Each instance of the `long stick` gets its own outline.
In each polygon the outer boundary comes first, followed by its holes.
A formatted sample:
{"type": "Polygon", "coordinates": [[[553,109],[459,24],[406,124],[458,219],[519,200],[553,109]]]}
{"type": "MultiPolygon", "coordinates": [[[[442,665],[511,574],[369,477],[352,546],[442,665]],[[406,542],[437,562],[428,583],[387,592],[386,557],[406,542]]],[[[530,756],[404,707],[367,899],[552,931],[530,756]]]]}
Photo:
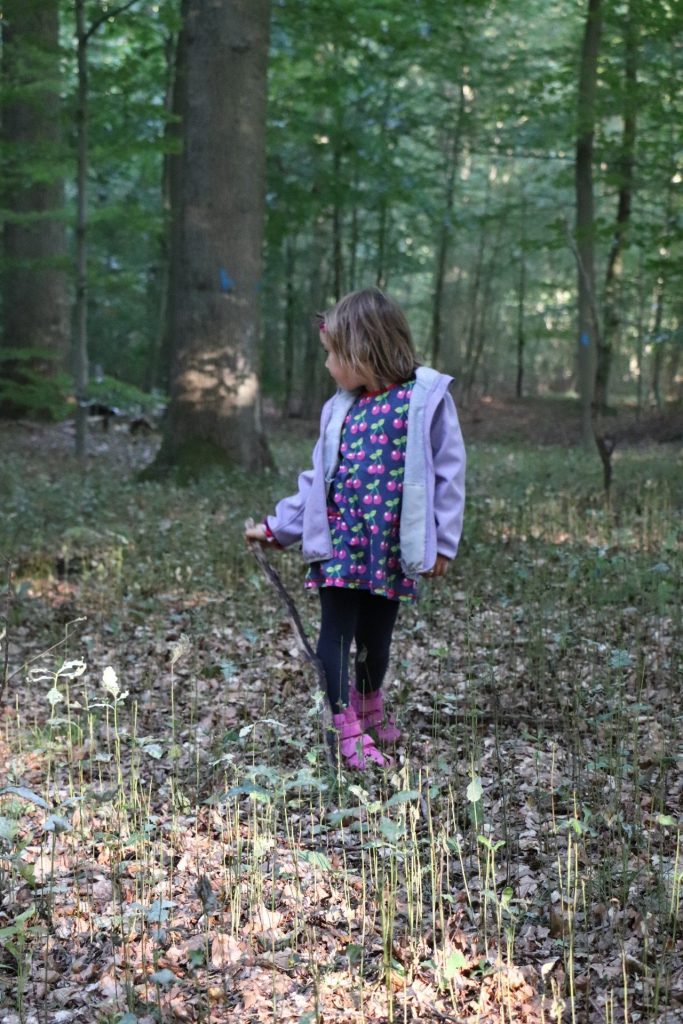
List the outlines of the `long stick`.
{"type": "MultiPolygon", "coordinates": [[[[248,542],[248,547],[268,581],[277,593],[293,631],[298,646],[304,657],[314,669],[318,685],[323,695],[323,725],[325,732],[325,745],[328,762],[333,766],[337,763],[334,754],[336,750],[336,736],[331,717],[327,694],[327,684],[324,669],[321,661],[311,646],[306,635],[298,610],[291,596],[285,587],[277,571],[267,558],[262,546],[256,542],[248,542]]],[[[244,523],[247,528],[253,526],[253,520],[249,519],[244,523]]]]}

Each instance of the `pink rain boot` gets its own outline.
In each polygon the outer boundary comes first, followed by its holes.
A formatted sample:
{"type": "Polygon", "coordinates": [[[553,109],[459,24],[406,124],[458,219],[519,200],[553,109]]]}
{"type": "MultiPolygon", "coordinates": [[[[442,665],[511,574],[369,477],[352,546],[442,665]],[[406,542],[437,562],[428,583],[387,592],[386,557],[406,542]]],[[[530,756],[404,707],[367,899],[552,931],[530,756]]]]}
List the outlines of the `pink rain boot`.
{"type": "Polygon", "coordinates": [[[378,690],[368,694],[363,694],[352,686],[350,690],[350,706],[356,711],[362,730],[373,729],[378,741],[385,744],[395,743],[401,737],[401,732],[396,725],[394,718],[385,718],[383,698],[382,691],[378,690]]]}
{"type": "Polygon", "coordinates": [[[347,707],[341,713],[333,715],[333,722],[339,737],[339,746],[341,754],[348,767],[365,769],[367,760],[371,760],[383,767],[387,762],[383,755],[378,751],[371,737],[363,733],[361,726],[355,711],[352,707],[347,707]]]}

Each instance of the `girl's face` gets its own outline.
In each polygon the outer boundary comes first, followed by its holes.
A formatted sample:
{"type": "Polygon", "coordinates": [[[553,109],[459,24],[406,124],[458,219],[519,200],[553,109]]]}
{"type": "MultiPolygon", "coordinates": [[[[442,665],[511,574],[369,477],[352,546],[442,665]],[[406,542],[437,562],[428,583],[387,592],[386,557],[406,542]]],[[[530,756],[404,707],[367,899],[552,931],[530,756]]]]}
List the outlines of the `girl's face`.
{"type": "Polygon", "coordinates": [[[329,342],[324,331],[320,331],[320,341],[327,354],[325,366],[328,371],[339,387],[345,390],[353,391],[359,388],[368,388],[368,382],[361,377],[354,369],[341,362],[336,354],[330,350],[329,342]]]}

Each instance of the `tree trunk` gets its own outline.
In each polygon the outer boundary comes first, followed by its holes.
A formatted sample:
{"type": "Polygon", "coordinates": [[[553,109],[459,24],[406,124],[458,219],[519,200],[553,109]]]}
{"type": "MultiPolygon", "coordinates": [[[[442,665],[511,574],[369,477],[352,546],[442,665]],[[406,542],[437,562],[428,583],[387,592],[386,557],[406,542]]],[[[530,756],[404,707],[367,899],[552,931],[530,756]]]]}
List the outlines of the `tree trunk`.
{"type": "Polygon", "coordinates": [[[343,205],[341,195],[341,180],[342,158],[341,146],[342,142],[342,124],[340,116],[338,120],[333,149],[333,185],[334,195],[332,219],[333,270],[334,278],[333,288],[335,301],[339,301],[343,293],[343,253],[342,230],[342,213],[343,205]]]}
{"type": "Polygon", "coordinates": [[[292,407],[295,353],[295,316],[296,306],[295,271],[295,241],[289,234],[285,241],[285,311],[284,370],[284,386],[283,407],[285,415],[288,416],[292,414],[292,407]]]}
{"type": "Polygon", "coordinates": [[[89,91],[88,45],[91,38],[104,23],[132,7],[139,0],[127,0],[115,8],[110,8],[86,27],[85,0],[75,0],[77,55],[76,147],[77,155],[76,186],[76,296],[74,316],[75,325],[74,354],[73,358],[76,399],[76,429],[75,448],[77,457],[83,464],[87,451],[87,393],[89,380],[88,329],[87,320],[88,284],[88,249],[87,242],[88,220],[88,197],[87,193],[89,114],[88,108],[89,91]]]}
{"type": "Polygon", "coordinates": [[[517,366],[515,394],[518,399],[523,398],[524,372],[524,358],[526,341],[525,324],[526,278],[526,214],[527,208],[525,195],[522,191],[521,210],[521,233],[519,267],[517,314],[517,366]]]}
{"type": "MultiPolygon", "coordinates": [[[[48,168],[61,166],[59,25],[57,0],[4,0],[2,24],[2,60],[4,81],[10,86],[2,106],[2,140],[4,155],[2,171],[2,201],[6,212],[3,232],[4,268],[2,285],[3,309],[3,347],[36,350],[42,354],[29,361],[33,369],[48,377],[66,368],[69,338],[65,232],[63,219],[64,191],[62,177],[48,168]]],[[[25,409],[19,400],[2,411],[20,413],[25,409]]],[[[12,365],[3,364],[3,376],[14,377],[12,365]]],[[[21,368],[18,361],[13,366],[21,380],[21,368]]]]}
{"type": "Polygon", "coordinates": [[[651,385],[652,393],[657,409],[661,410],[663,404],[661,389],[661,373],[663,361],[664,345],[662,338],[662,326],[664,318],[664,297],[665,285],[664,278],[660,275],[657,279],[655,288],[654,307],[655,312],[654,321],[651,333],[653,340],[652,379],[651,385]]]}
{"type": "Polygon", "coordinates": [[[644,258],[642,246],[639,250],[638,275],[638,300],[636,326],[636,370],[637,374],[636,389],[636,404],[637,416],[640,417],[643,405],[643,356],[644,352],[645,312],[646,291],[644,275],[644,258]]]}
{"type": "MultiPolygon", "coordinates": [[[[488,325],[490,316],[495,307],[494,299],[497,264],[501,248],[501,236],[504,224],[503,217],[497,219],[496,233],[493,243],[491,256],[485,269],[481,268],[478,272],[478,287],[481,291],[481,299],[473,309],[474,326],[472,333],[472,344],[466,372],[464,376],[464,392],[469,402],[482,358],[488,334],[488,325]]],[[[485,207],[488,211],[488,194],[485,207]]]]}
{"type": "Polygon", "coordinates": [[[357,164],[354,169],[353,184],[353,202],[350,219],[350,227],[348,251],[348,284],[350,292],[356,290],[358,249],[360,229],[360,222],[358,202],[359,188],[359,170],[357,164]]]}
{"type": "Polygon", "coordinates": [[[593,421],[593,404],[595,381],[598,326],[595,301],[593,163],[593,150],[597,77],[597,66],[602,27],[601,0],[589,0],[581,54],[578,96],[578,124],[575,169],[576,213],[576,237],[578,277],[578,370],[581,407],[581,432],[583,445],[587,448],[594,440],[593,421]]]}
{"type": "Polygon", "coordinates": [[[615,230],[609,252],[606,272],[603,323],[603,329],[598,339],[594,403],[596,410],[603,415],[607,412],[609,378],[613,355],[613,350],[620,324],[620,289],[623,266],[622,257],[631,213],[634,173],[636,129],[638,28],[632,0],[630,0],[625,35],[625,69],[623,126],[621,151],[618,163],[619,183],[617,212],[615,230]]]}
{"type": "Polygon", "coordinates": [[[446,171],[446,182],[444,198],[444,210],[437,250],[437,258],[435,272],[431,337],[431,362],[436,367],[440,361],[443,337],[443,300],[447,261],[452,232],[453,205],[455,188],[455,181],[461,145],[462,126],[465,107],[465,96],[464,85],[461,81],[459,88],[459,99],[448,156],[446,171]]]}
{"type": "Polygon", "coordinates": [[[166,68],[167,72],[164,100],[164,109],[168,117],[164,130],[164,138],[168,148],[164,151],[161,179],[161,200],[163,220],[159,243],[159,285],[157,330],[150,351],[145,383],[148,391],[157,388],[167,389],[170,357],[168,339],[168,305],[169,283],[171,193],[170,185],[171,177],[171,142],[179,137],[181,127],[173,120],[175,96],[175,75],[178,40],[176,35],[170,34],[165,41],[166,68]]]}
{"type": "Polygon", "coordinates": [[[488,240],[490,198],[491,190],[491,175],[489,174],[487,181],[483,216],[479,225],[479,237],[471,288],[468,300],[469,320],[466,335],[466,340],[464,364],[462,375],[462,396],[466,404],[470,399],[480,355],[480,339],[478,333],[480,322],[479,313],[486,252],[488,240]]]}
{"type": "Polygon", "coordinates": [[[85,458],[87,445],[87,411],[86,407],[89,370],[87,328],[87,171],[88,149],[88,73],[87,52],[88,36],[85,24],[84,0],[76,0],[77,73],[78,77],[76,115],[77,161],[76,188],[76,293],[75,310],[74,373],[76,397],[76,455],[82,462],[85,458]]]}
{"type": "Polygon", "coordinates": [[[182,120],[183,153],[174,157],[171,179],[172,221],[169,309],[169,335],[172,351],[171,396],[164,442],[155,467],[160,470],[174,466],[196,475],[207,465],[220,464],[256,469],[270,461],[260,420],[260,396],[257,370],[265,185],[265,130],[269,0],[235,0],[231,3],[183,0],[177,75],[178,97],[182,120]]]}

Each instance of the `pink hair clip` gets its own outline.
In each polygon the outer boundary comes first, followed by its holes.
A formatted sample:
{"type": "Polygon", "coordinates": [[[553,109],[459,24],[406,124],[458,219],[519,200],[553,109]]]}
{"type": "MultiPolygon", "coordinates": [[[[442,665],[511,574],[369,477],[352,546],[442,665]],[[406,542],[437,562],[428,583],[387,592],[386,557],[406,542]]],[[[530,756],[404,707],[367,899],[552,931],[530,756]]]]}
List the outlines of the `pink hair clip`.
{"type": "Polygon", "coordinates": [[[327,328],[326,323],[323,319],[319,325],[319,331],[322,332],[326,332],[327,328]]]}

